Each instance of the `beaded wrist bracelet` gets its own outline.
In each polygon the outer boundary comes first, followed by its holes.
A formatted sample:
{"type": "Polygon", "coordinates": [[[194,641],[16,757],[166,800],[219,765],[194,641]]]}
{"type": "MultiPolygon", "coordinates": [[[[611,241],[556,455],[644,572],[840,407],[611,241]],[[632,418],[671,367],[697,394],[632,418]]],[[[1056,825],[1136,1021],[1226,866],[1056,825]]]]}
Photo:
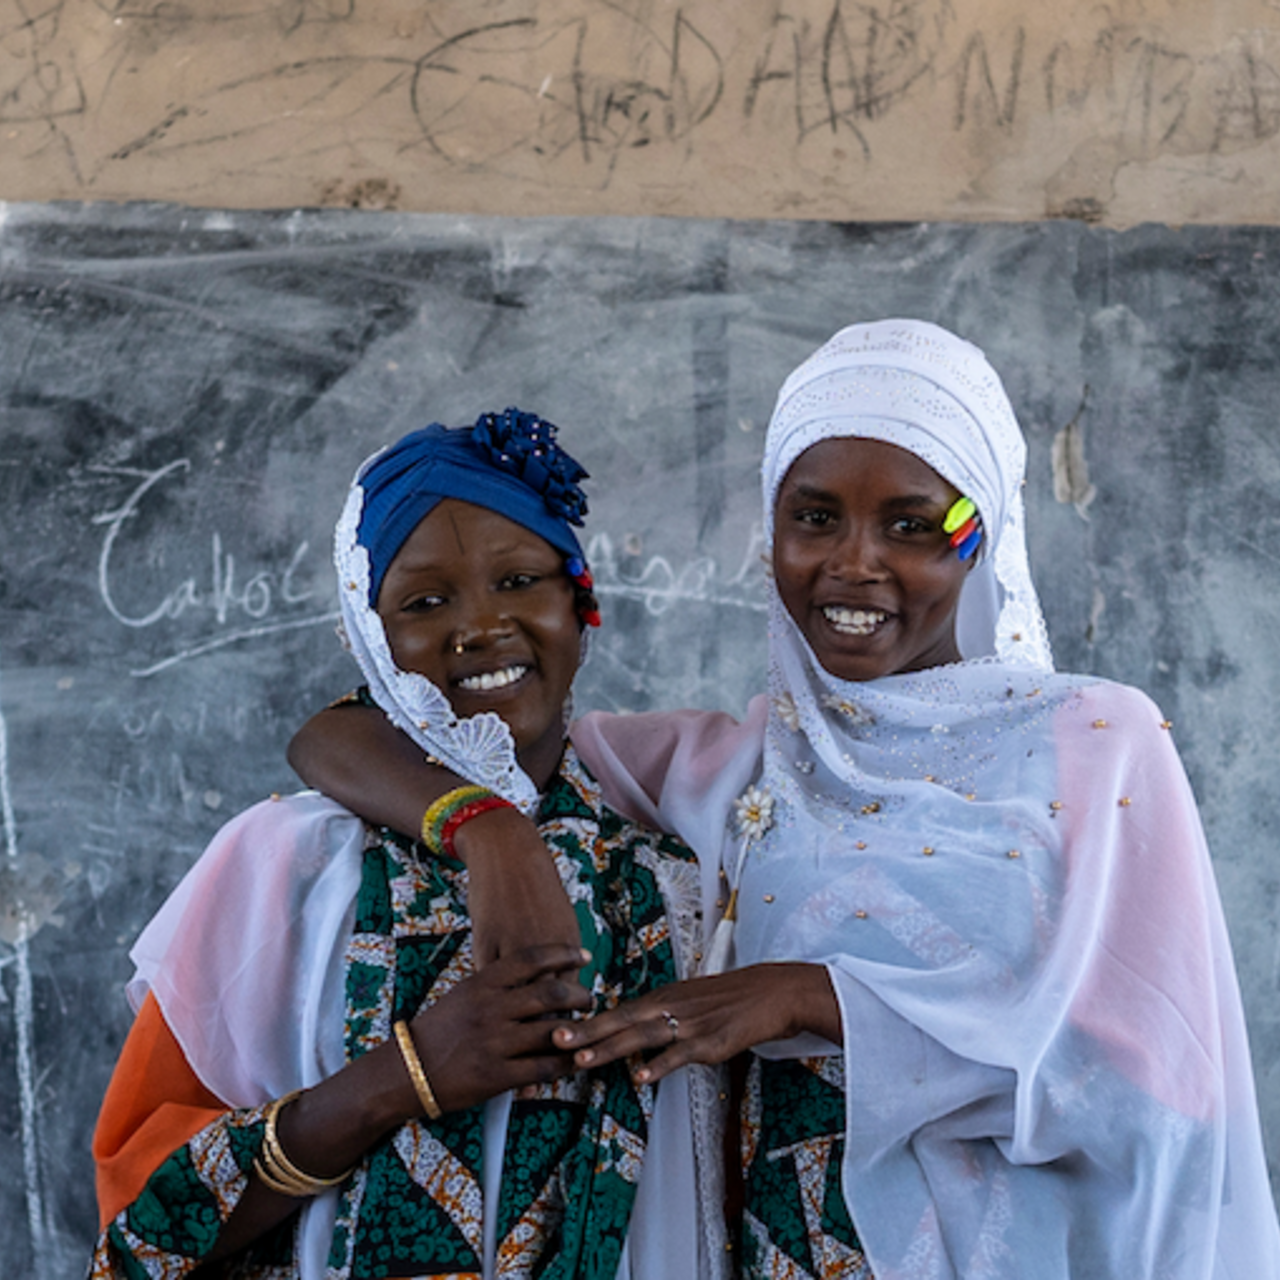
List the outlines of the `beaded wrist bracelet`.
{"type": "Polygon", "coordinates": [[[457,787],[441,796],[428,807],[423,816],[421,827],[421,840],[437,856],[455,857],[454,838],[458,829],[469,820],[493,809],[512,806],[505,800],[483,787],[468,784],[457,787]]]}

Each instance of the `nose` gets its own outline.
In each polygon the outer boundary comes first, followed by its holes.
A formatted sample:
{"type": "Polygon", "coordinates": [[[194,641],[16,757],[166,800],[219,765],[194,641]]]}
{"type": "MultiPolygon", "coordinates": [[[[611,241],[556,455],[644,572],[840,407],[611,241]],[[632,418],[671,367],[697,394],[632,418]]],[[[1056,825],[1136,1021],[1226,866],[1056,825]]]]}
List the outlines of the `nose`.
{"type": "Polygon", "coordinates": [[[842,581],[853,583],[876,581],[884,576],[881,540],[876,531],[851,520],[832,549],[826,568],[828,572],[842,581]]]}
{"type": "Polygon", "coordinates": [[[455,654],[480,651],[499,640],[507,637],[512,633],[513,625],[497,599],[486,593],[485,597],[465,602],[449,637],[449,644],[455,654]]]}

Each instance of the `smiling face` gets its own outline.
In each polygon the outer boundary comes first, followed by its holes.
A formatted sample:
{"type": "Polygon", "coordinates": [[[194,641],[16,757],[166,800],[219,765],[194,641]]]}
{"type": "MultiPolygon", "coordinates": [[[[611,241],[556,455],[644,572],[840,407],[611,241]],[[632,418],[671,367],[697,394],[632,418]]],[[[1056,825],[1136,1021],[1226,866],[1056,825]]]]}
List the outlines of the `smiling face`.
{"type": "Polygon", "coordinates": [[[580,636],[572,583],[565,574],[563,556],[542,538],[494,511],[446,498],[421,521],[392,560],[379,591],[377,606],[393,657],[401,669],[421,673],[444,692],[455,712],[464,718],[486,710],[498,713],[511,728],[520,765],[541,789],[558,766],[564,742],[563,707],[579,662],[580,636]]]}
{"type": "Polygon", "coordinates": [[[839,679],[862,681],[959,660],[954,617],[968,566],[958,559],[941,524],[959,492],[912,453],[879,441],[847,438],[824,440],[805,451],[791,467],[778,490],[772,565],[779,596],[823,667],[839,679]]]}

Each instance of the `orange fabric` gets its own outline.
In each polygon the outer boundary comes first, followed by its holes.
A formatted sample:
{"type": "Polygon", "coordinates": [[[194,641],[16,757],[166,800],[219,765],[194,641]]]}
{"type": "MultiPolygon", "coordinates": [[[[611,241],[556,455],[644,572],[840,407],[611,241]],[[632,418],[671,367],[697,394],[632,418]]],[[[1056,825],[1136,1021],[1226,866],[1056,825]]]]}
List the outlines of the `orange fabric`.
{"type": "Polygon", "coordinates": [[[135,1200],[156,1168],[173,1152],[229,1108],[201,1083],[187,1062],[154,997],[148,994],[127,1038],[109,1084],[95,1130],[92,1149],[96,1165],[96,1190],[102,1227],[135,1200]]]}

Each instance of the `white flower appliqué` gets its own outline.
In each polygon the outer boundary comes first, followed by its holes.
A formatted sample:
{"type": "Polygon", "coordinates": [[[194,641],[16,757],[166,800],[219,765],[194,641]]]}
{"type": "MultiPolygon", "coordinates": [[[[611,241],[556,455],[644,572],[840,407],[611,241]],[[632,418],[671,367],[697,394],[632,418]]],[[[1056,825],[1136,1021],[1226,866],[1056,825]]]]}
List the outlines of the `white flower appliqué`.
{"type": "Polygon", "coordinates": [[[757,787],[753,783],[734,803],[739,837],[748,842],[761,839],[773,824],[774,799],[768,791],[757,787]]]}
{"type": "Polygon", "coordinates": [[[793,697],[789,692],[784,692],[773,700],[774,709],[779,719],[786,728],[793,732],[798,732],[800,728],[800,716],[793,697]]]}

